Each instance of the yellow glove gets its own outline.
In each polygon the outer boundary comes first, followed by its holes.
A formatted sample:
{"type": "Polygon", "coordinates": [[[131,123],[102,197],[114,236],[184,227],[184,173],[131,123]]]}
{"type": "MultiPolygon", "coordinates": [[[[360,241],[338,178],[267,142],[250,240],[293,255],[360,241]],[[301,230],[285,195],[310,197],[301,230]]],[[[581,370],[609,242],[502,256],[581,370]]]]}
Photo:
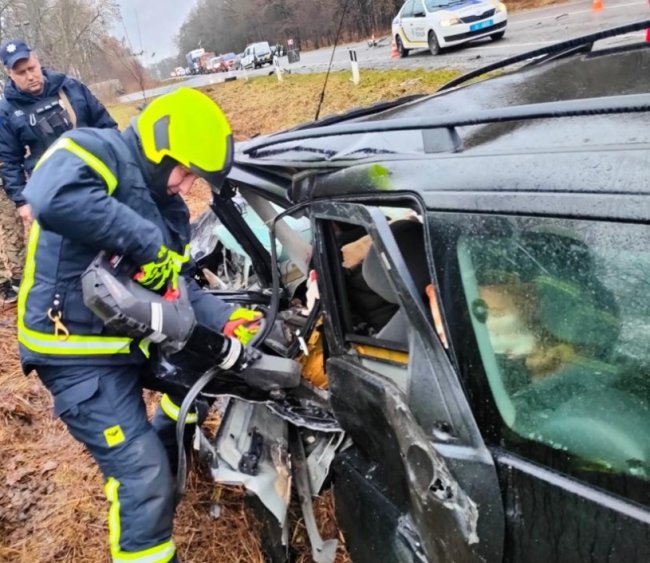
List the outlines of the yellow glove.
{"type": "Polygon", "coordinates": [[[243,308],[236,308],[231,314],[224,327],[223,331],[226,336],[237,338],[244,345],[248,344],[254,337],[260,329],[263,316],[261,312],[243,308]]]}
{"type": "Polygon", "coordinates": [[[176,292],[178,286],[178,277],[184,264],[189,260],[189,248],[188,246],[184,255],[179,254],[169,249],[164,245],[160,247],[157,259],[153,261],[140,266],[140,270],[134,277],[135,281],[150,290],[159,292],[164,289],[169,289],[176,292]]]}

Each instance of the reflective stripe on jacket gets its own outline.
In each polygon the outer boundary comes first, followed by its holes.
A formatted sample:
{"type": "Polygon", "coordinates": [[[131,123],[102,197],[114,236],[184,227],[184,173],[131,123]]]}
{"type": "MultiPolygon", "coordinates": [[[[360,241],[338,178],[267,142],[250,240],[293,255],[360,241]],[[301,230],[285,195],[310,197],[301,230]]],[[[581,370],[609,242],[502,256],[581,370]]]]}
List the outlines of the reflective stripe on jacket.
{"type": "Polygon", "coordinates": [[[189,213],[183,200],[177,196],[160,208],[155,203],[134,154],[137,149],[135,134],[129,130],[123,134],[113,130],[78,129],[64,134],[43,156],[25,190],[25,197],[32,206],[35,218],[28,246],[25,272],[18,301],[18,334],[23,365],[26,371],[40,364],[77,364],[81,362],[98,365],[144,361],[142,354],[130,339],[108,333],[103,324],[83,303],[80,276],[100,250],[127,256],[138,264],[153,261],[162,243],[179,252],[189,241],[189,213]],[[61,313],[61,319],[71,336],[64,337],[55,333],[55,325],[47,315],[50,310],[61,313]]]}

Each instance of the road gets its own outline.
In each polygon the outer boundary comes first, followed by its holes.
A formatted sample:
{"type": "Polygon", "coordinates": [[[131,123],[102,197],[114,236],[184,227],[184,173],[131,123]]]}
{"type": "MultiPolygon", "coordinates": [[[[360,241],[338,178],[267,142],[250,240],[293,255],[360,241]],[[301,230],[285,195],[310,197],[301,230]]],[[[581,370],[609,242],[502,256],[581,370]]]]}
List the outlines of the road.
{"type": "MultiPolygon", "coordinates": [[[[349,69],[349,48],[356,51],[360,69],[419,68],[431,69],[442,68],[456,68],[468,70],[514,55],[585,34],[650,18],[650,6],[646,0],[603,0],[604,8],[601,12],[592,12],[592,0],[570,0],[565,3],[549,7],[518,12],[510,15],[506,36],[503,40],[496,42],[487,39],[474,42],[466,46],[449,50],[435,57],[425,50],[411,52],[405,59],[392,59],[390,55],[390,37],[379,38],[377,47],[369,47],[365,41],[337,46],[332,65],[333,70],[349,69]]],[[[301,61],[289,65],[285,56],[281,61],[281,66],[293,73],[305,73],[322,72],[327,69],[332,55],[332,47],[301,53],[301,61]]],[[[121,102],[137,101],[173,90],[180,85],[191,86],[202,86],[221,82],[226,78],[223,73],[191,77],[186,80],[174,82],[162,87],[120,97],[121,102]]],[[[265,75],[274,71],[272,66],[252,71],[231,73],[239,79],[249,76],[265,75]]],[[[610,42],[626,41],[632,38],[644,39],[644,32],[639,32],[610,42]]]]}

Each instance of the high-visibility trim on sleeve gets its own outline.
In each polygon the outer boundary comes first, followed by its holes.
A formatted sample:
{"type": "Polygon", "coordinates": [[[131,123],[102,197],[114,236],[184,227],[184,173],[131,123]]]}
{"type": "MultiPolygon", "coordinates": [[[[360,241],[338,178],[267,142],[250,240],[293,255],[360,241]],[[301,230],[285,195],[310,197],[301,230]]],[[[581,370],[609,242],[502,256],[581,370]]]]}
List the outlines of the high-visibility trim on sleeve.
{"type": "Polygon", "coordinates": [[[19,293],[17,323],[19,342],[32,351],[43,354],[60,355],[104,355],[129,354],[132,339],[125,337],[113,337],[97,335],[70,335],[64,341],[53,333],[44,333],[28,328],[25,324],[26,303],[28,295],[34,284],[35,266],[35,256],[40,234],[40,225],[35,221],[32,225],[29,238],[24,274],[19,293]]]}
{"type": "Polygon", "coordinates": [[[118,184],[117,179],[104,162],[87,150],[79,145],[71,139],[66,137],[58,139],[53,145],[52,144],[39,160],[34,169],[36,171],[40,165],[58,150],[66,150],[75,155],[98,174],[106,182],[108,194],[112,195],[118,184]]]}
{"type": "Polygon", "coordinates": [[[151,548],[135,552],[131,552],[123,551],[120,546],[121,529],[120,512],[120,502],[118,492],[121,483],[113,477],[109,477],[104,488],[105,494],[110,504],[108,519],[110,549],[113,563],[167,563],[172,560],[176,552],[175,544],[171,539],[151,548]]]}
{"type": "MultiPolygon", "coordinates": [[[[160,404],[161,408],[166,415],[171,419],[177,423],[180,413],[180,407],[173,402],[167,394],[163,394],[160,404]]],[[[186,424],[196,424],[198,421],[198,415],[195,411],[194,413],[188,413],[185,420],[186,424]]]]}

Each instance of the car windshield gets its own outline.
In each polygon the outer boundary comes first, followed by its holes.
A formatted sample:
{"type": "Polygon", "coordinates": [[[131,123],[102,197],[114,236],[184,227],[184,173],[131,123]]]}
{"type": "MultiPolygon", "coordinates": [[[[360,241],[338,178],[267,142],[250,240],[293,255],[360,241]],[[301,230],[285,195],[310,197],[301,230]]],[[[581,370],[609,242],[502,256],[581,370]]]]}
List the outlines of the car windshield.
{"type": "Polygon", "coordinates": [[[464,0],[425,0],[425,4],[427,9],[431,11],[450,6],[458,4],[463,3],[464,0]]]}

